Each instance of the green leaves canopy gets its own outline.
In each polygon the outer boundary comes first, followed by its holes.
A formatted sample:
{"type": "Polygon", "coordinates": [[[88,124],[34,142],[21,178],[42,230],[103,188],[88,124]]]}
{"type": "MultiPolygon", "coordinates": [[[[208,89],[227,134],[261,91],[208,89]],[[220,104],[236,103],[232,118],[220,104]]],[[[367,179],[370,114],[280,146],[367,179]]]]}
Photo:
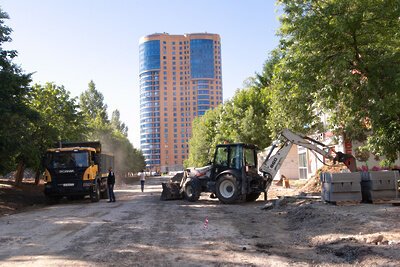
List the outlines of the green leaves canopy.
{"type": "Polygon", "coordinates": [[[270,132],[266,125],[266,118],[269,112],[265,89],[258,87],[251,82],[248,88],[238,90],[232,100],[227,101],[222,105],[218,106],[216,109],[207,111],[205,115],[194,120],[193,125],[193,137],[189,140],[190,152],[189,157],[185,164],[187,166],[202,166],[206,165],[208,161],[212,160],[212,155],[215,153],[215,145],[226,142],[239,142],[255,144],[261,148],[268,146],[270,142],[270,132]]]}
{"type": "Polygon", "coordinates": [[[101,92],[97,91],[93,80],[91,80],[88,85],[88,89],[81,94],[80,99],[80,108],[85,115],[86,115],[88,120],[96,120],[103,124],[109,123],[107,113],[107,106],[104,102],[104,97],[101,92]]]}
{"type": "Polygon", "coordinates": [[[330,114],[329,127],[340,133],[344,132],[356,139],[363,140],[368,132],[368,142],[370,149],[379,154],[395,155],[400,145],[399,129],[400,125],[400,35],[400,2],[391,0],[371,1],[360,0],[326,1],[284,0],[278,1],[283,7],[280,32],[281,42],[279,49],[274,52],[282,57],[275,69],[275,77],[273,81],[271,119],[269,125],[274,126],[276,131],[283,127],[288,127],[298,131],[308,132],[320,128],[321,114],[330,114]]]}
{"type": "Polygon", "coordinates": [[[250,80],[250,87],[237,91],[233,99],[194,122],[194,136],[190,142],[191,147],[189,163],[195,165],[197,156],[199,165],[204,164],[204,147],[212,147],[223,141],[255,143],[264,148],[270,141],[267,134],[276,135],[285,127],[297,132],[308,133],[330,130],[340,134],[345,133],[354,139],[367,142],[367,148],[377,155],[387,155],[391,161],[396,158],[400,147],[400,2],[392,0],[310,0],[281,0],[277,3],[282,6],[281,26],[279,31],[280,41],[279,47],[273,51],[264,66],[263,72],[250,80]]]}
{"type": "Polygon", "coordinates": [[[40,120],[32,123],[26,129],[29,133],[31,137],[31,142],[24,151],[24,163],[36,170],[41,170],[40,160],[46,149],[53,147],[56,142],[60,141],[73,141],[82,140],[86,130],[84,117],[82,113],[78,112],[78,106],[76,102],[76,98],[71,98],[69,92],[62,86],[57,86],[52,83],[48,83],[44,86],[37,84],[34,85],[29,96],[29,106],[39,114],[40,120]]]}
{"type": "Polygon", "coordinates": [[[10,34],[12,30],[4,24],[4,20],[9,18],[7,14],[0,9],[0,111],[2,123],[0,125],[0,174],[13,170],[16,166],[16,161],[21,161],[23,155],[22,151],[30,144],[31,140],[30,136],[26,133],[26,129],[32,122],[36,122],[39,118],[38,113],[29,107],[27,96],[30,91],[29,84],[31,80],[31,74],[24,74],[20,68],[11,61],[17,56],[17,52],[12,50],[6,50],[2,49],[3,43],[11,41],[10,34]]]}

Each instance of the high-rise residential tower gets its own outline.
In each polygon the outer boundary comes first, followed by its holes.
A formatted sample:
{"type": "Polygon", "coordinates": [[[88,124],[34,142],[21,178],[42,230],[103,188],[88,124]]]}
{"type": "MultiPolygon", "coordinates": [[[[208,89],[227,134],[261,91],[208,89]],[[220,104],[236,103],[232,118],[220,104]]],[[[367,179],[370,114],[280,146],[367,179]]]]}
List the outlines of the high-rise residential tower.
{"type": "Polygon", "coordinates": [[[189,152],[188,142],[192,135],[192,122],[195,117],[203,115],[208,109],[212,109],[222,103],[223,97],[221,71],[221,52],[220,37],[216,34],[200,33],[180,35],[171,35],[164,33],[149,35],[142,37],[139,42],[139,52],[140,64],[139,68],[140,86],[140,124],[141,148],[145,156],[147,169],[166,171],[182,170],[183,162],[188,156],[189,152]]]}

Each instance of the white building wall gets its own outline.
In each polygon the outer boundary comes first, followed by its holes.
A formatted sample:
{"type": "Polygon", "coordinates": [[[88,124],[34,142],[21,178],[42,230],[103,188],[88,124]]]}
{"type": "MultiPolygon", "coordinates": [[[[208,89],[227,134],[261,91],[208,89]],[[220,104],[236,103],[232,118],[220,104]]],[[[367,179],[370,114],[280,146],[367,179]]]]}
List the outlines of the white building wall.
{"type": "Polygon", "coordinates": [[[276,176],[277,179],[280,179],[281,175],[284,175],[286,178],[291,179],[299,179],[298,160],[298,154],[297,145],[293,145],[286,158],[281,167],[281,169],[276,176]]]}
{"type": "MultiPolygon", "coordinates": [[[[297,145],[293,145],[288,154],[280,169],[277,173],[274,178],[274,180],[279,180],[282,174],[283,175],[289,179],[297,179],[299,178],[298,171],[298,160],[297,145]]],[[[258,166],[260,167],[263,163],[269,151],[268,148],[258,154],[258,166]]]]}

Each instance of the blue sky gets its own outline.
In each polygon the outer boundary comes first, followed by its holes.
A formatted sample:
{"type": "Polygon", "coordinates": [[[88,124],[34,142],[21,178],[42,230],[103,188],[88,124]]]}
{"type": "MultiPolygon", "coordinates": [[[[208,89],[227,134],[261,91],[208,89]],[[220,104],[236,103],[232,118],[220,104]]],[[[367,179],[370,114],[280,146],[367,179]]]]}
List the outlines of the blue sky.
{"type": "Polygon", "coordinates": [[[221,38],[223,91],[225,100],[233,96],[237,88],[241,88],[244,80],[262,70],[262,66],[270,51],[278,46],[276,32],[279,26],[277,8],[274,0],[251,0],[247,1],[231,0],[204,0],[198,1],[186,0],[155,0],[151,1],[121,0],[106,1],[100,0],[2,0],[0,6],[11,18],[4,23],[13,29],[12,37],[13,41],[3,47],[18,50],[19,56],[14,62],[19,63],[25,72],[33,73],[33,82],[43,84],[50,81],[63,86],[74,96],[79,96],[88,86],[90,79],[95,82],[97,90],[103,93],[110,117],[113,110],[118,109],[121,114],[121,119],[129,128],[129,140],[139,149],[139,127],[138,40],[142,36],[158,32],[176,34],[206,32],[219,34],[221,38]]]}

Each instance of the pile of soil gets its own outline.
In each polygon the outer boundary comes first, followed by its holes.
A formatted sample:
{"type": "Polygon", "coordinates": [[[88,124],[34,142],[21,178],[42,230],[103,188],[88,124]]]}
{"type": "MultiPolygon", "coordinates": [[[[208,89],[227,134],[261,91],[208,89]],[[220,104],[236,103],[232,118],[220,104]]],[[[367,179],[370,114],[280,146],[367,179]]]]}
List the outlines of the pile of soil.
{"type": "Polygon", "coordinates": [[[314,193],[321,192],[320,172],[321,173],[327,172],[332,173],[337,173],[344,172],[348,170],[347,166],[342,163],[338,163],[334,165],[332,163],[328,165],[325,165],[316,171],[316,174],[309,179],[307,181],[305,185],[299,189],[299,192],[314,193]]]}
{"type": "Polygon", "coordinates": [[[22,211],[31,209],[41,207],[45,205],[44,184],[35,185],[33,181],[23,182],[20,186],[16,187],[13,181],[8,179],[0,179],[0,216],[14,214],[22,211]]]}

